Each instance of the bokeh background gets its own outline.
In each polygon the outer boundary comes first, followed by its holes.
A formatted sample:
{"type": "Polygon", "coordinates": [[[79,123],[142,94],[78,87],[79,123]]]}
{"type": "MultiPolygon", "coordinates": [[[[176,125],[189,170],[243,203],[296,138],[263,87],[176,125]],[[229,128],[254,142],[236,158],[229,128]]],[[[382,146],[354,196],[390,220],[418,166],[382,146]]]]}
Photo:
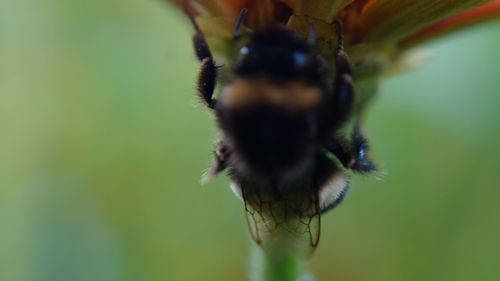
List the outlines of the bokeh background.
{"type": "MultiPolygon", "coordinates": [[[[201,172],[208,167],[215,130],[212,118],[194,97],[194,83],[197,67],[190,44],[191,27],[180,13],[158,1],[118,1],[9,0],[0,2],[0,281],[141,281],[246,280],[249,242],[242,205],[229,191],[226,177],[221,177],[203,187],[199,184],[201,172]]],[[[319,280],[369,281],[443,281],[500,281],[500,147],[500,23],[493,22],[425,46],[431,58],[419,69],[386,80],[368,115],[366,126],[378,164],[388,173],[380,179],[355,177],[352,191],[343,205],[323,217],[322,241],[310,265],[319,280]]]]}

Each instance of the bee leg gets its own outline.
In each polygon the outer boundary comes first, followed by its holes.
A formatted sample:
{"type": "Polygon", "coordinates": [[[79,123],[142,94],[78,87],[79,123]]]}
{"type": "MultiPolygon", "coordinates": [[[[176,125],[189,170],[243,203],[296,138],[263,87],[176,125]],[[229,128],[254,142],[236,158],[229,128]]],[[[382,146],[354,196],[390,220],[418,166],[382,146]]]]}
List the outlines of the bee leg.
{"type": "Polygon", "coordinates": [[[202,182],[206,182],[208,181],[227,168],[227,164],[229,157],[230,154],[228,149],[223,142],[224,141],[220,141],[217,145],[216,148],[213,153],[213,162],[211,167],[210,168],[203,176],[202,182]]]}
{"type": "Polygon", "coordinates": [[[355,128],[353,132],[349,143],[343,138],[338,136],[326,145],[326,149],[333,153],[339,160],[345,168],[353,170],[355,172],[364,173],[368,173],[376,171],[376,167],[370,159],[369,154],[370,154],[368,142],[361,132],[359,123],[356,123],[355,128]]]}
{"type": "Polygon", "coordinates": [[[204,35],[194,19],[185,6],[185,11],[189,18],[195,29],[195,33],[192,39],[193,44],[196,55],[201,64],[197,85],[199,96],[206,106],[212,109],[215,107],[216,100],[213,97],[214,90],[216,85],[217,73],[217,68],[214,62],[213,57],[205,38],[204,35]]]}
{"type": "Polygon", "coordinates": [[[206,57],[200,62],[202,63],[198,77],[197,87],[199,95],[202,100],[207,107],[211,109],[215,109],[216,100],[213,96],[216,84],[217,74],[217,69],[211,57],[206,57]]]}
{"type": "MultiPolygon", "coordinates": [[[[338,43],[335,66],[336,72],[334,82],[333,106],[332,110],[333,114],[332,119],[334,123],[334,127],[338,127],[345,122],[352,112],[355,98],[355,92],[352,79],[352,69],[349,57],[344,50],[344,34],[342,21],[334,21],[333,24],[337,25],[338,35],[338,43]]],[[[357,122],[350,140],[346,140],[339,136],[334,137],[325,147],[338,158],[344,167],[360,173],[367,173],[375,170],[375,166],[368,158],[368,144],[366,139],[361,132],[359,122],[357,122]]]]}
{"type": "Polygon", "coordinates": [[[239,16],[238,17],[232,33],[233,38],[237,39],[243,36],[248,35],[247,33],[241,34],[240,32],[240,28],[243,23],[246,16],[248,12],[248,10],[247,8],[243,8],[240,12],[239,16]]]}
{"type": "Polygon", "coordinates": [[[334,114],[333,119],[338,125],[346,120],[352,111],[355,97],[355,93],[353,84],[351,64],[349,57],[344,50],[344,39],[342,21],[336,21],[333,23],[338,25],[338,46],[336,56],[335,68],[336,75],[335,73],[333,92],[334,90],[333,99],[333,104],[332,113],[334,114]]]}
{"type": "Polygon", "coordinates": [[[310,23],[312,24],[309,24],[309,31],[306,40],[307,44],[312,47],[316,44],[317,40],[317,37],[314,24],[310,23]]]}
{"type": "Polygon", "coordinates": [[[341,163],[344,167],[345,168],[349,168],[349,164],[352,160],[353,156],[352,158],[350,151],[350,148],[346,139],[342,136],[338,135],[328,141],[324,146],[324,148],[333,154],[341,163]]]}

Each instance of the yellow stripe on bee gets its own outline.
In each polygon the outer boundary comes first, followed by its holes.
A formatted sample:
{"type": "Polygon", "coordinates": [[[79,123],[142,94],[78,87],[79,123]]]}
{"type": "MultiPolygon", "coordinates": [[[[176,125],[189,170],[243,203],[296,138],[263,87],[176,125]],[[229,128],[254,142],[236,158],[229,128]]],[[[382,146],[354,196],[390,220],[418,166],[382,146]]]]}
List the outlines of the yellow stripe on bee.
{"type": "Polygon", "coordinates": [[[305,83],[295,81],[282,84],[277,84],[265,79],[253,80],[240,78],[232,81],[223,88],[219,100],[222,105],[231,108],[236,108],[259,104],[266,104],[282,106],[287,109],[307,109],[316,106],[320,101],[322,97],[322,93],[321,89],[315,86],[307,85],[305,83]]]}

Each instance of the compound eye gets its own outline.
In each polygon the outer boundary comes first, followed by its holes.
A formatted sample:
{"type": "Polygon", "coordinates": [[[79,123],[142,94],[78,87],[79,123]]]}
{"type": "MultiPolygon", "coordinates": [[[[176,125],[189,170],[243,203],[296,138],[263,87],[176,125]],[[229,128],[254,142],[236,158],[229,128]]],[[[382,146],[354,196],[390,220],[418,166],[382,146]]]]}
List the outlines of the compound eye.
{"type": "Polygon", "coordinates": [[[246,46],[242,47],[240,50],[240,54],[243,55],[248,55],[250,51],[248,47],[246,46]]]}
{"type": "Polygon", "coordinates": [[[308,55],[302,52],[294,52],[293,56],[294,60],[294,64],[299,67],[304,67],[308,63],[309,57],[308,55]]]}

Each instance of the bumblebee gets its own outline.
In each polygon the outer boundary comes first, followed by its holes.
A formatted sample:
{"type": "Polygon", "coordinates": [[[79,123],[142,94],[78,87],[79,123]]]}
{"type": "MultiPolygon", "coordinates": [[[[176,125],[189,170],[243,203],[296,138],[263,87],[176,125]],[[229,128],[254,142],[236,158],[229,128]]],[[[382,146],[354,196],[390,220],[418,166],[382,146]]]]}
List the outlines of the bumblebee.
{"type": "Polygon", "coordinates": [[[187,11],[195,29],[193,40],[194,48],[201,65],[198,81],[199,98],[213,112],[221,132],[220,139],[214,153],[213,164],[205,176],[209,179],[226,169],[232,182],[232,190],[244,201],[251,233],[255,241],[265,249],[269,239],[273,239],[273,233],[278,232],[293,236],[307,237],[308,245],[313,249],[319,241],[320,215],[338,205],[343,199],[349,187],[348,170],[368,174],[376,169],[369,157],[368,145],[357,120],[348,135],[342,129],[351,118],[356,97],[353,83],[351,64],[343,46],[343,26],[341,20],[330,23],[337,31],[337,44],[333,58],[327,58],[316,51],[317,38],[314,24],[310,24],[307,36],[301,36],[296,30],[277,23],[251,32],[241,32],[248,11],[245,7],[235,21],[232,39],[242,46],[232,62],[226,66],[227,78],[216,98],[214,94],[219,68],[216,64],[204,35],[191,14],[187,11]]]}

